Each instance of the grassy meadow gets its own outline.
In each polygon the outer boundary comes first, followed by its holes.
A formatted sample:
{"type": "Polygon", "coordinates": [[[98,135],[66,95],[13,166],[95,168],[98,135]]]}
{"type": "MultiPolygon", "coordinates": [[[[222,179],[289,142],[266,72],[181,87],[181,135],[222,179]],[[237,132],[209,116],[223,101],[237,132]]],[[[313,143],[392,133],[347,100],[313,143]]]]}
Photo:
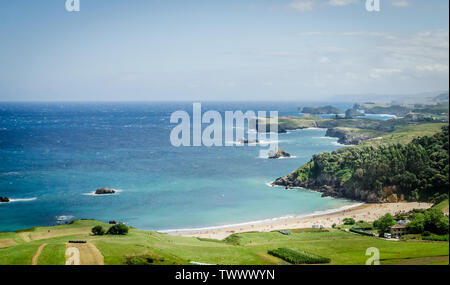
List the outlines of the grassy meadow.
{"type": "Polygon", "coordinates": [[[0,265],[13,264],[31,264],[37,250],[42,244],[46,244],[37,260],[37,265],[60,265],[65,263],[65,244],[70,240],[85,240],[94,245],[103,254],[105,265],[116,265],[125,264],[127,259],[135,257],[151,257],[153,264],[187,264],[191,261],[212,264],[241,264],[250,265],[255,264],[268,265],[289,263],[269,254],[268,251],[280,248],[287,248],[326,257],[331,259],[330,264],[347,265],[363,265],[368,257],[365,253],[368,247],[378,247],[382,264],[448,264],[449,242],[413,241],[389,241],[377,238],[358,235],[337,229],[318,230],[312,229],[292,230],[290,235],[283,235],[278,232],[267,232],[263,233],[253,232],[232,235],[222,241],[218,240],[176,236],[131,228],[128,234],[123,236],[93,236],[89,230],[96,225],[101,225],[108,229],[110,225],[94,220],[76,220],[72,224],[49,227],[39,227],[17,232],[0,233],[0,265]],[[6,240],[13,240],[15,244],[7,243],[6,240]],[[2,248],[1,244],[11,244],[2,248]]]}

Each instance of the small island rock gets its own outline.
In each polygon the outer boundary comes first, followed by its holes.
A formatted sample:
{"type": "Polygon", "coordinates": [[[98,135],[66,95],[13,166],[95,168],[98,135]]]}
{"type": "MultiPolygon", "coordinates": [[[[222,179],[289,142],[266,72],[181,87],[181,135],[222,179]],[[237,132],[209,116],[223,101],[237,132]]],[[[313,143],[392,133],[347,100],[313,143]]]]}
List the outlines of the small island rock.
{"type": "Polygon", "coordinates": [[[268,158],[270,159],[274,159],[290,157],[292,156],[287,152],[278,148],[276,152],[272,151],[269,151],[268,158]]]}
{"type": "Polygon", "coordinates": [[[9,198],[7,197],[0,197],[0,203],[3,203],[10,202],[9,198]]]}
{"type": "Polygon", "coordinates": [[[112,189],[108,188],[99,188],[101,189],[97,189],[95,192],[96,195],[108,194],[112,194],[116,193],[116,191],[112,189]]]}

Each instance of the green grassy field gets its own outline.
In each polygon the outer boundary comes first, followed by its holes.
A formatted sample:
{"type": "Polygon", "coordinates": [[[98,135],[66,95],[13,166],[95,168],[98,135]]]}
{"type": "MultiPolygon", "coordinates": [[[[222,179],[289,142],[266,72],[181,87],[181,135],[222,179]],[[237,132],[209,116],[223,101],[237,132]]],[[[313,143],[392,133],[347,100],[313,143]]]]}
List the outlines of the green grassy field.
{"type": "Polygon", "coordinates": [[[435,208],[441,211],[448,213],[449,211],[449,199],[447,199],[433,206],[433,208],[435,208]]]}
{"type": "Polygon", "coordinates": [[[127,236],[93,236],[90,232],[90,228],[96,225],[103,225],[106,229],[109,225],[93,220],[78,220],[69,225],[35,228],[31,230],[17,233],[0,233],[0,240],[13,239],[17,245],[0,248],[0,264],[31,264],[34,255],[41,244],[47,244],[38,258],[38,264],[64,264],[64,256],[65,244],[68,240],[86,240],[95,245],[104,257],[104,264],[124,264],[126,257],[141,256],[151,257],[155,264],[187,264],[191,261],[213,264],[284,264],[288,263],[267,253],[267,251],[283,247],[303,251],[330,258],[332,264],[364,264],[367,258],[365,254],[367,248],[372,247],[379,248],[381,264],[397,264],[410,262],[414,264],[448,264],[449,242],[405,241],[388,241],[376,238],[363,236],[335,229],[321,230],[292,230],[290,235],[283,235],[277,232],[259,233],[255,232],[235,234],[222,241],[189,237],[173,236],[155,232],[131,229],[127,236]]]}
{"type": "Polygon", "coordinates": [[[431,136],[441,131],[441,128],[449,124],[441,123],[428,123],[426,124],[421,124],[403,127],[391,133],[382,135],[382,136],[365,141],[360,145],[367,146],[375,146],[400,143],[401,144],[406,144],[410,142],[415,138],[421,136],[431,136]]]}

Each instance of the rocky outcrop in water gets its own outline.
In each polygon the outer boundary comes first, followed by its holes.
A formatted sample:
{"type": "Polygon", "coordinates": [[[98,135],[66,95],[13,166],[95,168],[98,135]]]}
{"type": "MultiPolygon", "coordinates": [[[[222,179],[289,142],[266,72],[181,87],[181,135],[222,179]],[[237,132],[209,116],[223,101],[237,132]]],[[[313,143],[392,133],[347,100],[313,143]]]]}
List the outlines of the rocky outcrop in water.
{"type": "Polygon", "coordinates": [[[95,192],[96,195],[113,194],[117,193],[116,192],[114,189],[106,188],[99,188],[101,189],[97,189],[95,192]]]}
{"type": "Polygon", "coordinates": [[[10,202],[10,199],[7,197],[0,197],[0,203],[5,203],[10,202]]]}
{"type": "Polygon", "coordinates": [[[243,138],[239,140],[239,143],[246,144],[255,144],[259,143],[259,140],[258,139],[254,140],[250,140],[246,138],[243,138]]]}
{"type": "Polygon", "coordinates": [[[291,155],[287,152],[278,148],[276,152],[272,151],[269,151],[268,158],[270,159],[287,158],[291,157],[291,155]]]}
{"type": "Polygon", "coordinates": [[[345,118],[349,118],[365,116],[365,114],[358,111],[358,110],[353,109],[350,109],[346,110],[345,114],[345,118]]]}

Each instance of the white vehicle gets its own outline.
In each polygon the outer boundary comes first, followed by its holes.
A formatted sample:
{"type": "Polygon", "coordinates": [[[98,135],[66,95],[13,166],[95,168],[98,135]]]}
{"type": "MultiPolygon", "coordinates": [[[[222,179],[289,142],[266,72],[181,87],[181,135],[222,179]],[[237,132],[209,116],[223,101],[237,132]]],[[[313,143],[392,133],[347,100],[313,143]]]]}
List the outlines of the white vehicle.
{"type": "Polygon", "coordinates": [[[384,237],[389,239],[392,238],[391,234],[389,233],[384,233],[384,237]]]}

